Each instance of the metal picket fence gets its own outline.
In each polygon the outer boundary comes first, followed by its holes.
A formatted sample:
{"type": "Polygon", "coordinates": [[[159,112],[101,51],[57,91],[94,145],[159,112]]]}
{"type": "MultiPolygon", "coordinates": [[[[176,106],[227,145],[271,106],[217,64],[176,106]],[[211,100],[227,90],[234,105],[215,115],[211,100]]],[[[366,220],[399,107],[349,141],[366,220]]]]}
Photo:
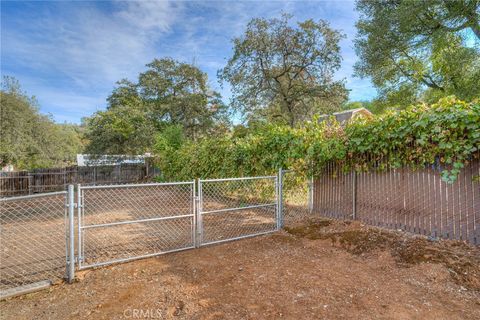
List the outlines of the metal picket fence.
{"type": "Polygon", "coordinates": [[[345,172],[341,166],[331,163],[326,166],[319,176],[315,179],[313,203],[314,211],[319,215],[333,218],[358,220],[370,225],[387,228],[403,230],[436,238],[441,238],[461,240],[480,245],[480,153],[470,161],[462,170],[454,183],[448,183],[442,180],[440,174],[442,168],[434,165],[426,165],[421,168],[413,169],[407,167],[395,168],[385,166],[385,170],[373,170],[366,172],[345,172]]]}

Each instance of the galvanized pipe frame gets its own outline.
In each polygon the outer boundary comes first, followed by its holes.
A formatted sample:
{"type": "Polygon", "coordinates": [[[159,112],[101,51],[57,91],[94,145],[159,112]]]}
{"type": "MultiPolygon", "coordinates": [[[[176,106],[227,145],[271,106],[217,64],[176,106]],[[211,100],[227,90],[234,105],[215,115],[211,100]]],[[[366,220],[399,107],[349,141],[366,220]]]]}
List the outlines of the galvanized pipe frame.
{"type": "Polygon", "coordinates": [[[203,243],[203,217],[202,213],[203,209],[203,195],[202,184],[202,180],[198,179],[198,194],[197,198],[198,202],[197,203],[198,205],[196,213],[197,227],[197,229],[195,233],[197,234],[197,239],[196,247],[199,248],[203,243]]]}
{"type": "Polygon", "coordinates": [[[268,179],[273,179],[278,177],[274,175],[272,176],[265,176],[245,177],[237,177],[229,178],[209,179],[199,179],[198,181],[202,183],[203,182],[221,182],[238,181],[249,180],[268,179]]]}
{"type": "Polygon", "coordinates": [[[283,227],[284,223],[283,206],[283,178],[284,170],[281,168],[279,168],[277,181],[277,204],[278,202],[277,209],[277,230],[279,230],[283,227]]]}
{"type": "Polygon", "coordinates": [[[101,224],[87,225],[80,227],[83,229],[103,228],[106,227],[122,225],[139,223],[150,222],[169,220],[171,220],[190,217],[194,217],[196,215],[192,214],[187,214],[189,215],[183,215],[171,216],[154,218],[131,220],[101,224]]]}
{"type": "Polygon", "coordinates": [[[37,194],[10,197],[0,198],[0,202],[14,201],[19,200],[26,200],[34,198],[39,198],[47,196],[59,195],[63,194],[67,194],[67,191],[56,191],[58,192],[53,192],[37,194]]]}
{"type": "MultiPolygon", "coordinates": [[[[63,226],[64,230],[65,247],[64,251],[65,259],[65,270],[64,277],[69,283],[73,282],[75,271],[74,232],[74,209],[76,204],[74,200],[74,189],[72,185],[69,185],[67,191],[61,191],[12,197],[4,198],[0,198],[0,204],[9,202],[35,200],[44,198],[47,199],[53,196],[63,196],[64,218],[63,226]]],[[[54,279],[45,279],[39,282],[37,281],[28,283],[28,279],[26,279],[25,284],[5,290],[0,292],[0,299],[4,299],[10,297],[32,292],[50,286],[54,279]]]]}
{"type": "Polygon", "coordinates": [[[69,283],[73,282],[75,275],[75,258],[74,237],[75,239],[74,232],[74,211],[75,201],[74,186],[69,184],[68,189],[68,213],[69,229],[68,227],[69,232],[68,237],[68,251],[67,274],[67,279],[69,283]]]}
{"type": "Polygon", "coordinates": [[[85,190],[92,189],[110,189],[140,187],[146,187],[163,186],[184,185],[195,184],[195,181],[185,181],[183,182],[176,182],[154,183],[132,184],[105,185],[93,186],[85,186],[77,185],[82,188],[81,189],[85,190]]]}
{"type": "Polygon", "coordinates": [[[158,183],[136,184],[111,185],[91,186],[84,186],[78,185],[78,255],[78,270],[82,270],[97,267],[151,257],[173,252],[181,251],[189,249],[195,248],[196,238],[196,220],[195,181],[191,181],[187,182],[178,182],[158,183]],[[115,259],[105,262],[100,262],[92,264],[84,264],[85,258],[84,247],[85,249],[85,237],[82,231],[87,229],[108,227],[129,224],[181,219],[185,218],[191,218],[191,225],[192,245],[176,249],[157,252],[125,258],[115,259]],[[192,214],[142,219],[124,221],[100,224],[84,225],[84,216],[85,202],[84,190],[101,189],[123,189],[144,187],[160,187],[163,186],[191,186],[192,214]]]}
{"type": "Polygon", "coordinates": [[[83,253],[83,249],[84,245],[83,240],[81,229],[82,224],[83,220],[83,206],[84,208],[83,199],[83,195],[81,191],[82,189],[81,184],[77,184],[77,215],[78,213],[77,222],[77,227],[78,225],[77,234],[77,243],[78,247],[77,256],[77,262],[79,266],[84,257],[83,253]]]}
{"type": "MultiPolygon", "coordinates": [[[[283,189],[284,174],[293,171],[279,169],[277,175],[252,177],[211,179],[198,179],[193,181],[181,182],[155,183],[90,186],[76,185],[76,199],[73,185],[69,185],[67,191],[63,191],[6,198],[1,198],[0,202],[29,199],[54,195],[65,195],[65,237],[66,241],[65,252],[66,279],[71,283],[75,276],[75,262],[78,270],[102,266],[156,256],[163,254],[191,249],[203,246],[268,234],[279,230],[284,226],[283,189]],[[192,245],[175,249],[156,252],[90,264],[85,264],[85,230],[95,228],[106,228],[121,225],[180,219],[187,219],[191,219],[191,233],[192,245]],[[168,186],[177,186],[183,185],[190,186],[191,207],[192,213],[173,216],[160,217],[85,225],[85,190],[141,188],[168,186]],[[240,207],[234,207],[204,211],[204,184],[240,181],[256,181],[262,179],[272,182],[274,187],[274,201],[269,203],[254,204],[240,207]],[[266,208],[274,208],[274,227],[270,230],[241,235],[220,240],[208,241],[204,240],[204,226],[203,215],[218,214],[251,209],[266,208]],[[75,218],[75,207],[77,212],[75,218]],[[77,246],[74,245],[77,239],[77,246]]],[[[309,186],[308,203],[310,211],[313,198],[311,189],[313,185],[310,180],[309,186]]]]}
{"type": "Polygon", "coordinates": [[[245,209],[259,208],[272,206],[276,206],[277,204],[275,201],[274,203],[270,203],[257,205],[253,205],[249,206],[241,207],[227,208],[214,210],[206,211],[202,211],[202,214],[207,214],[222,213],[232,211],[247,210],[245,209]]]}
{"type": "Polygon", "coordinates": [[[280,217],[281,213],[279,210],[279,195],[280,191],[279,175],[275,175],[273,176],[243,177],[235,178],[207,179],[199,179],[198,182],[199,186],[198,189],[198,201],[197,218],[199,242],[197,247],[221,243],[236,240],[267,234],[278,231],[280,227],[280,217]],[[274,202],[271,203],[252,205],[241,207],[233,207],[221,209],[205,211],[203,210],[204,198],[203,185],[206,183],[241,181],[262,180],[260,179],[273,180],[274,186],[274,202]],[[263,232],[259,232],[240,236],[232,237],[225,239],[210,241],[205,241],[203,232],[204,228],[203,221],[203,216],[211,214],[220,214],[228,212],[240,211],[248,209],[264,208],[267,207],[271,207],[275,208],[274,215],[275,228],[271,230],[263,232]]]}
{"type": "Polygon", "coordinates": [[[96,264],[84,265],[80,265],[78,266],[78,270],[82,270],[101,267],[111,265],[117,263],[121,263],[133,261],[148,258],[166,254],[171,253],[183,251],[192,249],[196,248],[193,246],[190,246],[178,249],[168,250],[160,252],[148,254],[135,256],[135,257],[124,258],[116,259],[104,262],[94,263],[96,264]]]}

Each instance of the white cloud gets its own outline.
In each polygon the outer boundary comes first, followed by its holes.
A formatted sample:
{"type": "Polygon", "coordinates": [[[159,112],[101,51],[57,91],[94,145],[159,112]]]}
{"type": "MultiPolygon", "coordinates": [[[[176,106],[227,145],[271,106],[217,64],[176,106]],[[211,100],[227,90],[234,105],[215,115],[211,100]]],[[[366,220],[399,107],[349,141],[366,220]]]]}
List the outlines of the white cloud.
{"type": "Polygon", "coordinates": [[[122,18],[129,24],[138,28],[143,31],[150,30],[168,31],[175,20],[177,16],[177,11],[178,7],[168,1],[129,1],[123,3],[123,9],[117,13],[117,16],[122,18]]]}
{"type": "Polygon", "coordinates": [[[42,112],[52,112],[57,121],[79,121],[82,116],[86,116],[105,106],[105,100],[115,83],[122,78],[134,78],[156,54],[155,44],[158,39],[167,34],[181,11],[181,6],[165,1],[159,2],[145,2],[113,2],[113,12],[108,12],[91,3],[76,3],[72,5],[56,3],[51,7],[30,19],[26,16],[12,17],[8,28],[2,28],[2,61],[7,56],[9,61],[9,70],[13,68],[22,70],[21,74],[17,72],[11,74],[25,80],[24,88],[38,97],[42,112]]]}
{"type": "Polygon", "coordinates": [[[55,114],[58,119],[86,116],[105,105],[105,100],[117,80],[124,78],[135,80],[146,64],[156,57],[169,56],[188,62],[195,61],[198,66],[209,74],[210,82],[214,88],[220,90],[228,101],[230,94],[229,87],[219,88],[216,79],[216,71],[221,68],[232,53],[231,39],[242,34],[248,21],[254,17],[278,17],[281,11],[294,13],[294,19],[301,21],[309,18],[330,20],[334,28],[342,30],[350,36],[341,42],[343,60],[342,67],[336,75],[337,79],[348,78],[347,86],[355,91],[365,92],[364,86],[368,89],[369,82],[351,78],[355,55],[352,41],[355,32],[354,21],[356,17],[352,2],[286,2],[270,1],[266,2],[236,1],[225,2],[135,1],[116,1],[112,3],[96,2],[53,2],[37,8],[37,4],[31,4],[30,10],[12,16],[2,15],[2,64],[6,58],[8,70],[15,76],[27,75],[32,80],[25,89],[38,96],[42,108],[55,114]]]}
{"type": "Polygon", "coordinates": [[[4,47],[7,55],[18,58],[16,62],[29,68],[33,68],[47,72],[54,70],[72,79],[77,86],[86,87],[98,84],[113,83],[122,78],[135,74],[155,53],[154,40],[167,32],[174,21],[179,7],[173,6],[168,2],[129,2],[125,3],[115,3],[116,11],[112,13],[106,13],[91,5],[81,5],[66,9],[62,14],[51,13],[45,18],[31,21],[26,30],[10,30],[5,33],[4,47]]]}

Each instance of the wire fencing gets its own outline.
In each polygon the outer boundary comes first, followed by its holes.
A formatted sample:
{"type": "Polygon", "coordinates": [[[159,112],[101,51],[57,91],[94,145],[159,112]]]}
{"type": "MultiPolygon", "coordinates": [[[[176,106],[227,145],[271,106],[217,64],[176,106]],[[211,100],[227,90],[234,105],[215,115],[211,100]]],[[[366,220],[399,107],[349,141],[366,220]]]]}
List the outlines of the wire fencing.
{"type": "Polygon", "coordinates": [[[129,185],[101,186],[79,186],[78,231],[78,245],[79,265],[80,269],[141,258],[194,247],[195,214],[194,209],[194,182],[183,182],[179,183],[164,183],[129,185]]]}
{"type": "Polygon", "coordinates": [[[66,253],[67,229],[66,221],[67,207],[67,191],[46,194],[0,199],[0,233],[1,237],[0,264],[0,294],[8,293],[33,283],[47,279],[53,282],[63,279],[66,274],[67,257],[66,253]]]}
{"type": "Polygon", "coordinates": [[[282,226],[302,222],[315,216],[313,209],[313,181],[311,177],[307,177],[305,174],[292,170],[280,170],[279,175],[281,179],[282,209],[282,226]]]}
{"type": "Polygon", "coordinates": [[[136,183],[143,183],[152,179],[159,172],[149,163],[144,164],[127,164],[96,166],[74,166],[62,168],[35,169],[31,171],[0,172],[0,197],[6,197],[58,191],[66,191],[69,184],[96,185],[102,185],[136,183]]]}
{"type": "Polygon", "coordinates": [[[95,267],[274,232],[285,226],[301,223],[311,218],[323,216],[342,219],[355,219],[371,225],[399,229],[431,236],[463,240],[478,244],[480,219],[480,187],[474,176],[480,176],[480,165],[477,159],[463,170],[457,182],[451,185],[441,181],[437,169],[412,170],[403,168],[369,172],[346,172],[340,167],[330,164],[314,179],[296,171],[282,170],[273,176],[200,180],[187,182],[92,186],[77,185],[75,193],[72,184],[67,191],[0,199],[0,296],[8,296],[13,292],[27,292],[29,286],[41,281],[55,282],[64,278],[73,279],[75,270],[95,267]]]}
{"type": "Polygon", "coordinates": [[[277,176],[199,180],[199,228],[200,232],[199,239],[200,245],[204,245],[237,239],[276,231],[278,222],[278,201],[277,176]]]}

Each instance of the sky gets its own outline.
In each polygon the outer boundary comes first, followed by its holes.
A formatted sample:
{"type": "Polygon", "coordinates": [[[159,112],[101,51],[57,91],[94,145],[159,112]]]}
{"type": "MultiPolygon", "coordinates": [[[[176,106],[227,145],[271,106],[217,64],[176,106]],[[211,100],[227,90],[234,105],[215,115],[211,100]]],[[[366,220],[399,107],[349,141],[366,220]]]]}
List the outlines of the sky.
{"type": "Polygon", "coordinates": [[[354,51],[355,23],[358,17],[352,1],[102,1],[1,1],[1,74],[16,77],[27,94],[36,96],[42,113],[50,113],[56,122],[80,123],[81,119],[106,108],[106,99],[118,81],[125,78],[135,81],[139,73],[145,70],[145,65],[155,58],[170,57],[184,62],[193,63],[208,74],[210,86],[221,93],[226,103],[231,97],[229,85],[220,86],[216,75],[232,54],[232,38],[242,35],[249,20],[256,17],[272,18],[280,16],[282,12],[293,14],[295,21],[323,19],[329,21],[332,27],[346,34],[346,38],[341,42],[342,66],[335,77],[346,81],[346,85],[350,92],[350,100],[369,100],[377,94],[369,79],[353,78],[353,66],[357,58],[354,51]]]}

